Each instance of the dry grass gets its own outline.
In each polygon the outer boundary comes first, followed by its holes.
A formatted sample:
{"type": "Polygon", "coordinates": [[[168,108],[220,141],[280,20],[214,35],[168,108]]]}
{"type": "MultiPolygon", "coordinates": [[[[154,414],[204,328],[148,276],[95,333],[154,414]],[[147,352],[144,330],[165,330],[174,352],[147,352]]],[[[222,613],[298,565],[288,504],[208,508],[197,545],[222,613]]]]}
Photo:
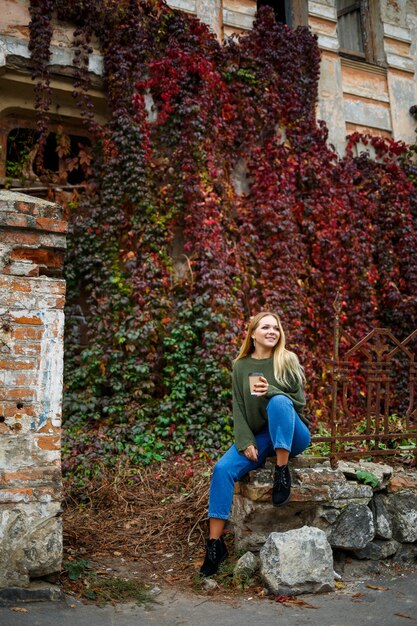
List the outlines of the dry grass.
{"type": "Polygon", "coordinates": [[[71,484],[67,486],[66,509],[64,515],[64,539],[67,551],[76,558],[117,557],[136,562],[136,566],[145,576],[155,572],[167,582],[188,583],[196,573],[196,562],[201,556],[207,529],[206,522],[210,469],[206,461],[174,460],[144,468],[126,469],[121,466],[111,471],[103,469],[100,477],[95,479],[81,494],[71,495],[71,484]]]}

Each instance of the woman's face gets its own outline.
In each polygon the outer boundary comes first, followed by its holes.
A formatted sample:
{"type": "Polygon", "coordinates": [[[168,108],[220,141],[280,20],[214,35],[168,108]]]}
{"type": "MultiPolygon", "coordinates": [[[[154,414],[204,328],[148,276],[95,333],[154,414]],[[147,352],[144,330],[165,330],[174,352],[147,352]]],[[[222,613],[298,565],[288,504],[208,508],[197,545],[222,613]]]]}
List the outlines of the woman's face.
{"type": "Polygon", "coordinates": [[[252,333],[251,337],[255,340],[255,345],[260,348],[268,350],[272,353],[280,338],[280,333],[278,323],[274,316],[270,315],[267,315],[261,318],[256,328],[252,333]]]}

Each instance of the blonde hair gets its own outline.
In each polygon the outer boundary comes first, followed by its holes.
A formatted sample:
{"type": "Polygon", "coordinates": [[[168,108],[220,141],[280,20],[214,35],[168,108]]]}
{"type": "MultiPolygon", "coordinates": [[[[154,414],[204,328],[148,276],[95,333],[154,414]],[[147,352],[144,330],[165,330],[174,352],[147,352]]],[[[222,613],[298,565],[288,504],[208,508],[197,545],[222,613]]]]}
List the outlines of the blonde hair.
{"type": "Polygon", "coordinates": [[[255,347],[252,335],[258,326],[262,318],[268,316],[272,316],[276,319],[280,334],[278,342],[273,351],[273,356],[274,376],[277,382],[286,387],[290,387],[294,380],[303,387],[306,381],[303,367],[302,367],[296,354],[290,351],[285,348],[285,334],[279,316],[272,312],[266,311],[262,311],[250,319],[246,335],[241,347],[238,355],[235,361],[251,355],[254,351],[255,347]]]}

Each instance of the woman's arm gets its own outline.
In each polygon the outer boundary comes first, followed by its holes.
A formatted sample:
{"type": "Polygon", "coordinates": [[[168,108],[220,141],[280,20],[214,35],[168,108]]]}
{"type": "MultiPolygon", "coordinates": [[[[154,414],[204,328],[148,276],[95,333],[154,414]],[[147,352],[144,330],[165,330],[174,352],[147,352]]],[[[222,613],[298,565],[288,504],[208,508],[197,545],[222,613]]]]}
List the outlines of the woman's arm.
{"type": "Polygon", "coordinates": [[[254,446],[256,449],[256,439],[247,422],[242,390],[242,382],[239,378],[238,372],[236,366],[233,368],[232,383],[233,413],[235,443],[239,452],[243,452],[250,446],[254,446]]]}

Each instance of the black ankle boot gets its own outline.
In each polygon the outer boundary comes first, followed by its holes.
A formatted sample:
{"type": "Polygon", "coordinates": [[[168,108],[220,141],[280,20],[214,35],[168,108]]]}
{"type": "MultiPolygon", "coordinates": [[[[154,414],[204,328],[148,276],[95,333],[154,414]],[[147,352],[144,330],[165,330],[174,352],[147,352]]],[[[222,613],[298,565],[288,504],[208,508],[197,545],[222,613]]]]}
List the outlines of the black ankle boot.
{"type": "Polygon", "coordinates": [[[284,465],[280,466],[276,465],[275,467],[273,488],[272,493],[272,502],[274,506],[278,507],[284,505],[289,502],[291,495],[291,479],[289,470],[288,465],[284,465]]]}
{"type": "Polygon", "coordinates": [[[200,574],[204,576],[211,576],[216,573],[221,562],[226,559],[228,555],[228,551],[225,543],[223,537],[218,538],[220,539],[208,539],[206,547],[206,556],[203,564],[200,570],[200,574]]]}

